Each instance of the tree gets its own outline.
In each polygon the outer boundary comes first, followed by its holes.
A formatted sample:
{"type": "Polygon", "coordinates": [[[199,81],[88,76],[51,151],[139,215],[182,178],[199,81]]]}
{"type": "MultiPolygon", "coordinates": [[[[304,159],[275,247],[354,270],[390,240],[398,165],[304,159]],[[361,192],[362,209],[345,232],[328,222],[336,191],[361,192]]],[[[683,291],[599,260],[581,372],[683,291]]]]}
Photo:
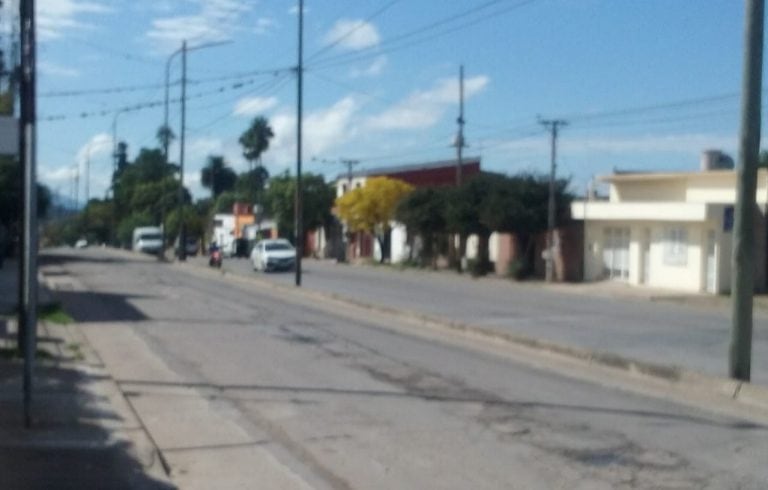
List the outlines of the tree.
{"type": "MultiPolygon", "coordinates": [[[[533,236],[548,230],[548,211],[549,177],[545,175],[521,174],[512,177],[499,176],[490,188],[479,210],[480,221],[491,230],[513,233],[516,237],[522,254],[522,275],[533,269],[533,236]]],[[[568,181],[563,178],[555,182],[555,198],[557,223],[564,223],[568,218],[572,195],[567,191],[568,181]]]]}
{"type": "Polygon", "coordinates": [[[232,169],[228,167],[223,156],[215,155],[209,155],[206,166],[201,171],[201,180],[202,186],[210,190],[214,199],[219,196],[222,192],[230,190],[234,188],[237,177],[236,173],[232,169]]]}
{"type": "Polygon", "coordinates": [[[166,125],[161,125],[158,129],[156,133],[156,137],[160,146],[163,149],[164,155],[170,145],[176,137],[170,127],[166,125]]]}
{"type": "Polygon", "coordinates": [[[446,204],[446,188],[424,187],[416,189],[401,200],[396,209],[395,215],[397,220],[406,226],[411,244],[411,252],[413,248],[413,235],[420,235],[422,243],[418,253],[422,265],[430,264],[434,269],[436,265],[436,259],[438,254],[437,245],[437,238],[445,233],[446,227],[444,212],[446,204]]]}
{"type": "Polygon", "coordinates": [[[269,173],[262,165],[238,175],[235,183],[234,188],[239,199],[244,200],[250,203],[260,203],[262,200],[263,190],[269,178],[269,173]]]}
{"type": "Polygon", "coordinates": [[[250,166],[249,170],[253,168],[253,162],[258,161],[260,162],[261,156],[269,147],[270,140],[274,137],[274,133],[266,118],[262,116],[259,116],[254,118],[249,127],[239,138],[239,142],[243,149],[243,156],[249,162],[250,166]]]}
{"type": "Polygon", "coordinates": [[[396,207],[403,198],[414,189],[411,185],[399,180],[386,177],[375,177],[367,180],[365,186],[353,190],[336,199],[336,211],[340,218],[347,223],[348,228],[352,231],[361,231],[373,234],[380,245],[381,253],[380,261],[383,262],[389,258],[389,238],[391,227],[390,223],[394,219],[396,207]]]}
{"type": "Polygon", "coordinates": [[[261,201],[262,191],[269,175],[261,164],[261,156],[269,148],[270,140],[274,137],[274,133],[266,118],[262,116],[258,116],[253,119],[249,127],[240,137],[239,142],[243,149],[243,156],[249,163],[249,168],[248,172],[239,178],[236,186],[241,195],[251,203],[256,203],[261,201]],[[257,168],[254,168],[254,162],[258,162],[257,168]]]}
{"type": "MultiPolygon", "coordinates": [[[[335,195],[335,190],[333,186],[325,182],[323,176],[310,173],[302,174],[303,204],[304,239],[309,230],[328,225],[332,220],[331,210],[335,195]]],[[[272,178],[265,197],[265,204],[277,224],[279,234],[295,240],[294,233],[294,224],[296,179],[286,172],[285,174],[272,178]]]]}
{"type": "Polygon", "coordinates": [[[461,187],[449,188],[445,210],[445,215],[447,227],[450,232],[459,234],[461,246],[459,253],[460,257],[464,255],[467,236],[474,234],[478,236],[478,257],[474,264],[472,273],[476,275],[482,275],[488,272],[490,264],[489,260],[488,243],[492,230],[481,219],[480,214],[486,199],[493,186],[504,176],[485,172],[471,177],[462,183],[461,187]]]}

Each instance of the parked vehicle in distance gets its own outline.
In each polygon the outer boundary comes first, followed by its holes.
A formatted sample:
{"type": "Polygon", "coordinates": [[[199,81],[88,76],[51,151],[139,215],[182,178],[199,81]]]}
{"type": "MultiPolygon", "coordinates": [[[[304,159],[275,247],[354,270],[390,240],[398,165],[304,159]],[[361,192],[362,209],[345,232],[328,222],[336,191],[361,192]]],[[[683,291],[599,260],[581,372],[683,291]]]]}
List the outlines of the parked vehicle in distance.
{"type": "Polygon", "coordinates": [[[296,251],[289,241],[284,239],[266,239],[256,243],[251,253],[251,259],[254,270],[263,272],[282,270],[292,270],[295,266],[295,257],[296,251]]]}
{"type": "Polygon", "coordinates": [[[80,249],[86,248],[88,245],[88,243],[86,239],[84,238],[79,238],[74,245],[75,248],[80,249]]]}
{"type": "MultiPolygon", "coordinates": [[[[199,241],[197,237],[187,237],[185,250],[186,256],[196,256],[198,251],[198,245],[199,241]]],[[[180,251],[179,242],[178,236],[175,242],[174,249],[176,256],[179,256],[180,251]]]]}
{"type": "Polygon", "coordinates": [[[157,254],[163,248],[162,231],[160,227],[136,227],[133,232],[132,249],[139,252],[151,254],[157,254]]]}

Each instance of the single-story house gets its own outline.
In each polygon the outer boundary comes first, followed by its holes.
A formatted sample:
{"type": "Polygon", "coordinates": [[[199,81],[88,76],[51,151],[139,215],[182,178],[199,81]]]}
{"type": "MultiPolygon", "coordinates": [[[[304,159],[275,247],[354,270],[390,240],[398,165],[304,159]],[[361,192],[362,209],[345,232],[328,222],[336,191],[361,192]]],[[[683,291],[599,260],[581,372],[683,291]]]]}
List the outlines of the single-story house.
{"type": "MultiPolygon", "coordinates": [[[[714,149],[703,153],[700,172],[619,172],[599,178],[609,187],[607,200],[590,198],[572,203],[571,215],[574,219],[584,221],[583,270],[584,280],[591,281],[605,279],[640,285],[691,292],[727,293],[730,289],[734,207],[736,199],[737,176],[732,160],[714,149]]],[[[768,170],[759,169],[755,199],[755,290],[764,290],[766,286],[766,211],[768,205],[768,170]]]]}

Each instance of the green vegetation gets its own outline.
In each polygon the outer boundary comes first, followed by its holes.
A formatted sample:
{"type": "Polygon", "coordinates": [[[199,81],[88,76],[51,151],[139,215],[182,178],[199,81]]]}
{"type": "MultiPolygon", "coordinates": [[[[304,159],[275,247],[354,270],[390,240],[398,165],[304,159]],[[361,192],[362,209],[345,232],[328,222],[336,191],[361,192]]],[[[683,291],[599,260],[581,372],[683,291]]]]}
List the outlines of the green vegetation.
{"type": "MultiPolygon", "coordinates": [[[[108,243],[127,248],[131,246],[133,230],[137,227],[164,225],[167,247],[175,241],[183,221],[189,237],[204,237],[214,213],[230,213],[235,202],[244,202],[261,205],[263,213],[273,216],[277,222],[280,235],[293,240],[295,178],[286,173],[273,178],[261,163],[262,156],[268,149],[274,133],[265,117],[255,117],[239,138],[244,157],[250,164],[250,170],[237,174],[221,155],[209,155],[200,175],[202,185],[210,191],[210,196],[194,202],[188,190],[180,188],[178,178],[179,166],[167,160],[164,147],[176,137],[169,128],[162,127],[157,130],[157,148],[141,148],[133,160],[129,159],[127,146],[123,141],[117,144],[117,169],[113,176],[110,195],[102,199],[91,199],[81,212],[49,222],[45,230],[45,243],[55,245],[72,245],[82,236],[91,244],[108,243]]],[[[303,174],[304,217],[305,231],[329,224],[333,219],[331,212],[335,191],[320,175],[303,174]]],[[[4,199],[8,197],[8,206],[16,205],[18,194],[0,193],[0,214],[6,209],[4,199]]],[[[0,186],[4,169],[0,159],[0,186]]]]}
{"type": "Polygon", "coordinates": [[[70,324],[74,322],[73,318],[64,310],[60,303],[56,302],[47,304],[40,305],[38,309],[38,314],[39,320],[52,323],[61,324],[70,324]]]}

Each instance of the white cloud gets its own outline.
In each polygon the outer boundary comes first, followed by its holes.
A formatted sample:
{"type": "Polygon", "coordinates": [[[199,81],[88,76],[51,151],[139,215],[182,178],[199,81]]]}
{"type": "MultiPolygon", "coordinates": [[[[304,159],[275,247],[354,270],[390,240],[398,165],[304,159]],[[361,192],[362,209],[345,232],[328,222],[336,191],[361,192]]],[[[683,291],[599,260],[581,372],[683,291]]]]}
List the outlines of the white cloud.
{"type": "Polygon", "coordinates": [[[274,19],[266,17],[261,17],[256,20],[256,23],[254,28],[254,32],[259,35],[264,35],[268,33],[274,29],[278,24],[274,19]]]}
{"type": "MultiPolygon", "coordinates": [[[[356,134],[354,121],[354,117],[360,106],[352,96],[347,96],[329,107],[311,112],[305,115],[303,126],[303,154],[307,160],[313,156],[318,156],[337,148],[356,134]]],[[[269,165],[275,165],[286,169],[295,163],[296,149],[296,118],[293,112],[283,111],[273,116],[270,122],[275,134],[269,149],[264,155],[265,162],[269,165]]]]}
{"type": "Polygon", "coordinates": [[[161,48],[160,50],[177,48],[184,39],[193,44],[222,41],[232,39],[234,33],[241,30],[241,25],[243,14],[251,10],[251,7],[237,0],[193,0],[197,7],[197,12],[181,15],[160,18],[153,20],[151,29],[146,33],[146,37],[153,43],[161,48]]]}
{"type": "Polygon", "coordinates": [[[61,38],[65,31],[89,29],[94,26],[79,19],[84,14],[102,14],[112,12],[103,2],[79,0],[41,0],[36,11],[37,18],[36,22],[40,40],[45,41],[61,38]]]}
{"type": "Polygon", "coordinates": [[[386,66],[388,61],[386,56],[382,55],[373,60],[370,65],[362,69],[358,69],[356,68],[351,70],[350,75],[355,78],[360,77],[373,77],[381,74],[386,66]]]}
{"type": "Polygon", "coordinates": [[[360,20],[339,19],[326,35],[324,39],[326,44],[331,44],[335,43],[338,47],[348,50],[359,50],[378,45],[380,42],[380,36],[375,26],[367,21],[360,20]]]}
{"type": "Polygon", "coordinates": [[[111,135],[107,133],[100,133],[93,136],[84,144],[79,148],[76,154],[76,161],[82,172],[84,172],[87,160],[94,160],[105,155],[111,155],[113,148],[113,140],[111,135]]]}
{"type": "MultiPolygon", "coordinates": [[[[453,79],[439,80],[430,90],[414,92],[402,101],[378,115],[370,117],[365,123],[368,128],[378,130],[420,129],[432,126],[442,117],[448,107],[458,104],[459,92],[458,81],[453,79]]],[[[469,99],[484,89],[489,82],[489,77],[481,75],[465,80],[464,94],[465,99],[469,99]]]]}
{"type": "Polygon", "coordinates": [[[246,97],[239,100],[235,105],[233,112],[234,115],[243,116],[253,116],[258,115],[276,106],[278,102],[277,98],[273,97],[269,97],[265,98],[261,97],[246,97]]]}
{"type": "Polygon", "coordinates": [[[53,77],[57,77],[74,78],[80,76],[80,72],[73,68],[46,61],[40,61],[38,64],[38,68],[41,74],[53,77]]]}

